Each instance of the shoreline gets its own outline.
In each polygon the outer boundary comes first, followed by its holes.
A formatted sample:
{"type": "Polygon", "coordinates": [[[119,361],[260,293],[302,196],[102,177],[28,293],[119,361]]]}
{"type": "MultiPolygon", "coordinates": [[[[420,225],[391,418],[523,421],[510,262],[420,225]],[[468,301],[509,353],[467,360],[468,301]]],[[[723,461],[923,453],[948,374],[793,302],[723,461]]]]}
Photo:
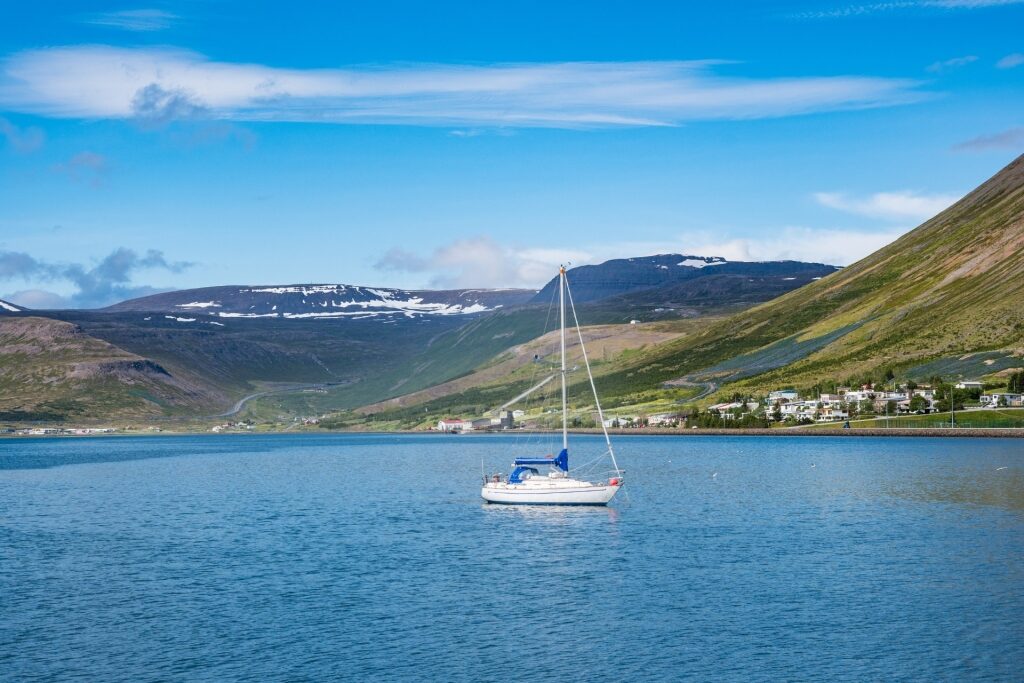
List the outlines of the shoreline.
{"type": "MultiPolygon", "coordinates": [[[[785,437],[870,437],[933,438],[937,437],[956,438],[1024,438],[1024,428],[893,428],[825,429],[794,428],[782,429],[748,428],[667,429],[646,428],[642,429],[609,429],[607,434],[615,436],[674,436],[678,437],[727,436],[753,437],[758,436],[785,437]]],[[[320,429],[299,431],[245,431],[212,433],[208,431],[123,431],[95,434],[0,434],[0,441],[7,440],[54,438],[66,439],[144,437],[203,436],[211,438],[226,436],[304,435],[313,436],[340,435],[364,435],[400,436],[409,435],[461,436],[463,435],[425,430],[389,430],[381,431],[320,429]]],[[[469,432],[464,436],[542,434],[560,433],[560,430],[534,430],[522,430],[469,432]]],[[[570,434],[601,435],[601,429],[569,429],[570,434]]]]}

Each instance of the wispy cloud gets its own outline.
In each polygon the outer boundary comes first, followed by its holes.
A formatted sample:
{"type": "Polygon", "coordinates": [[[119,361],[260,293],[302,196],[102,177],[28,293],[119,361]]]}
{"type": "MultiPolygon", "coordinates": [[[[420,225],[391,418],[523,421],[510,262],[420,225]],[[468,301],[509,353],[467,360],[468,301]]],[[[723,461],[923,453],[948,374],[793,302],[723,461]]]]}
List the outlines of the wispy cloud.
{"type": "Polygon", "coordinates": [[[973,9],[1021,4],[1024,0],[924,0],[921,5],[947,8],[954,9],[973,9]]]}
{"type": "Polygon", "coordinates": [[[1023,0],[897,0],[889,2],[864,3],[798,13],[795,17],[805,19],[831,19],[863,16],[897,11],[918,10],[968,10],[1020,4],[1024,2],[1023,0]]]}
{"type": "Polygon", "coordinates": [[[1023,64],[1024,64],[1024,53],[1012,53],[1002,58],[996,63],[996,67],[1002,69],[1007,69],[1014,68],[1023,64]]]}
{"type": "Polygon", "coordinates": [[[104,306],[126,299],[159,291],[151,287],[132,284],[132,280],[139,271],[156,269],[179,273],[195,265],[190,262],[181,261],[171,262],[159,250],[148,250],[144,255],[123,247],[115,250],[90,267],[79,263],[54,263],[40,260],[24,252],[0,251],[0,280],[20,280],[28,282],[66,282],[74,286],[74,293],[66,297],[37,288],[24,290],[3,296],[6,300],[29,307],[72,307],[91,308],[104,306]]]}
{"type": "Polygon", "coordinates": [[[53,170],[59,173],[65,174],[73,180],[87,183],[95,187],[101,185],[104,176],[109,166],[107,158],[103,155],[89,151],[84,151],[74,155],[66,161],[54,165],[53,170]]]}
{"type": "Polygon", "coordinates": [[[813,195],[816,201],[821,205],[848,213],[872,218],[896,221],[917,220],[926,220],[947,208],[959,199],[958,195],[936,194],[923,194],[910,191],[897,191],[893,192],[881,192],[862,197],[855,197],[839,192],[818,192],[813,195]]]}
{"type": "Polygon", "coordinates": [[[74,46],[21,52],[5,59],[0,67],[0,107],[54,117],[139,119],[161,122],[177,118],[204,117],[235,120],[511,127],[594,127],[675,125],[692,120],[751,119],[909,103],[929,97],[916,80],[851,76],[755,79],[723,76],[717,61],[576,63],[525,63],[488,65],[403,65],[304,70],[212,61],[194,52],[168,48],[129,49],[103,46],[74,46]]]}
{"type": "Polygon", "coordinates": [[[978,60],[978,56],[970,55],[968,56],[958,57],[936,62],[926,67],[927,72],[939,73],[965,66],[978,60]]]}
{"type": "Polygon", "coordinates": [[[36,127],[30,127],[22,128],[15,125],[5,118],[0,117],[0,134],[11,148],[20,153],[27,153],[32,152],[40,148],[43,144],[45,137],[42,130],[36,127]]]}
{"type": "Polygon", "coordinates": [[[115,28],[135,32],[150,32],[163,30],[168,28],[180,17],[169,12],[157,9],[136,9],[131,10],[116,11],[90,15],[84,18],[85,23],[115,28]]]}
{"type": "Polygon", "coordinates": [[[957,151],[980,151],[1010,149],[1017,150],[1024,149],[1024,126],[1018,126],[993,134],[979,136],[955,145],[953,149],[957,151]]]}

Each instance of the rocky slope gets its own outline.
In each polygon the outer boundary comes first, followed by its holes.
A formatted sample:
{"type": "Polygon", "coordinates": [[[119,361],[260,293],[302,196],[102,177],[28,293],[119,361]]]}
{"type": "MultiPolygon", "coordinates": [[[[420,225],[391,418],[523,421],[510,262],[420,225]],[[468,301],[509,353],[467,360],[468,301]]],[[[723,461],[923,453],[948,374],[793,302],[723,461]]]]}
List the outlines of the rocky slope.
{"type": "Polygon", "coordinates": [[[216,405],[225,398],[215,389],[191,377],[172,374],[156,362],[129,352],[87,334],[79,326],[56,320],[32,316],[7,316],[0,319],[0,420],[87,421],[148,417],[196,410],[216,405]]]}

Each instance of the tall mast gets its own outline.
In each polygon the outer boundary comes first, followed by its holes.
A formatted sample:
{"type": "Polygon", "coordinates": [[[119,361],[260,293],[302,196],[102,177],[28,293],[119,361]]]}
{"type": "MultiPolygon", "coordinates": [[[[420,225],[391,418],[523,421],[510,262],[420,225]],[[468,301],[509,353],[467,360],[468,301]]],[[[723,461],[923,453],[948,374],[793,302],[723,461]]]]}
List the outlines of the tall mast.
{"type": "Polygon", "coordinates": [[[567,449],[568,445],[567,428],[567,398],[566,365],[566,346],[565,323],[565,284],[566,272],[564,266],[560,267],[559,282],[560,330],[561,368],[562,423],[563,449],[567,449]]]}

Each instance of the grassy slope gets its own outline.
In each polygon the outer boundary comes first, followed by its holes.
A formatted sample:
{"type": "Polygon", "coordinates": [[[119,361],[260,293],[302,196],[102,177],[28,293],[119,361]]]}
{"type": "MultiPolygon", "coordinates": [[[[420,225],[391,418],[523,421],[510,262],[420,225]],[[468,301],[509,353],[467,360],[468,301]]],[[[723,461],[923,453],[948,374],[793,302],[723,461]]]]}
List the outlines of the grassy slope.
{"type": "Polygon", "coordinates": [[[0,418],[9,421],[41,420],[50,421],[93,419],[127,419],[179,413],[199,407],[212,407],[222,398],[206,387],[172,375],[158,365],[85,333],[75,325],[46,318],[12,316],[0,318],[0,418]]]}
{"type": "Polygon", "coordinates": [[[718,368],[721,379],[737,379],[748,366],[761,373],[729,387],[763,390],[781,385],[810,384],[819,379],[839,378],[889,365],[904,371],[929,360],[988,349],[1021,348],[1024,335],[1024,195],[1024,157],[1020,158],[958,203],[886,247],[835,274],[709,327],[701,334],[652,350],[627,368],[605,379],[605,389],[612,393],[625,393],[711,368],[730,360],[732,367],[718,368]],[[782,356],[777,370],[764,358],[784,345],[807,344],[802,357],[782,356]]]}
{"type": "MultiPolygon", "coordinates": [[[[348,423],[406,428],[431,424],[444,415],[478,416],[483,412],[497,407],[556,371],[558,335],[553,331],[542,336],[506,349],[476,367],[474,371],[454,380],[366,407],[345,418],[348,423]]],[[[614,372],[649,347],[693,333],[715,318],[702,318],[641,325],[601,325],[582,328],[588,353],[598,386],[606,374],[614,372]]],[[[582,413],[589,416],[593,402],[577,339],[571,335],[566,339],[570,369],[570,402],[582,413]]],[[[674,402],[697,392],[695,388],[657,389],[635,398],[648,401],[649,412],[670,409],[674,402]]],[[[528,400],[516,404],[516,408],[532,408],[539,411],[546,402],[555,405],[558,382],[552,381],[528,400]]]]}

